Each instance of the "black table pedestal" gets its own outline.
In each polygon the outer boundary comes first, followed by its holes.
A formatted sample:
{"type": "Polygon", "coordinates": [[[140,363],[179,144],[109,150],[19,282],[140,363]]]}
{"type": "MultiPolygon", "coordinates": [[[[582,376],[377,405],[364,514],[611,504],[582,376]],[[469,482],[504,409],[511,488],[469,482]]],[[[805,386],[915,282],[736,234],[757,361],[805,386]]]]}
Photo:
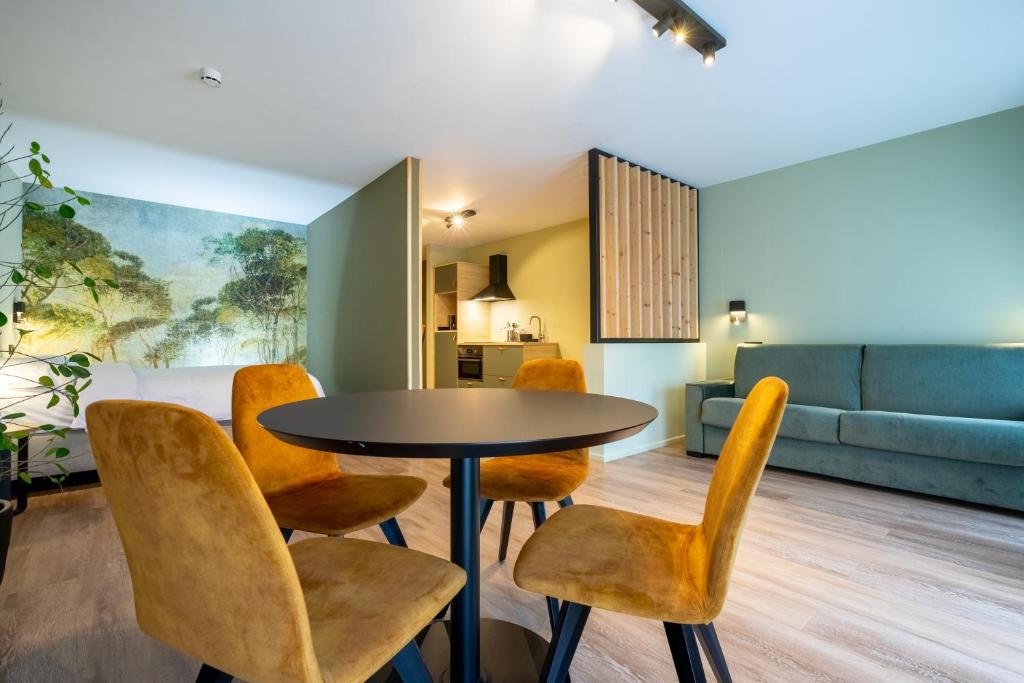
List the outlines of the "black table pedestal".
{"type": "Polygon", "coordinates": [[[450,535],[451,561],[466,570],[467,578],[465,586],[452,601],[451,640],[453,644],[451,660],[451,680],[455,683],[476,683],[480,678],[480,639],[479,628],[480,612],[479,481],[480,471],[478,458],[451,459],[451,528],[450,535]]]}
{"type": "MultiPolygon", "coordinates": [[[[533,631],[507,621],[484,618],[480,621],[479,640],[481,645],[480,680],[486,683],[535,683],[539,680],[549,642],[533,631]]],[[[453,683],[450,671],[451,651],[451,621],[435,622],[421,633],[417,639],[422,655],[433,680],[439,683],[453,683]]],[[[401,683],[401,678],[389,665],[369,679],[371,683],[401,683]]]]}

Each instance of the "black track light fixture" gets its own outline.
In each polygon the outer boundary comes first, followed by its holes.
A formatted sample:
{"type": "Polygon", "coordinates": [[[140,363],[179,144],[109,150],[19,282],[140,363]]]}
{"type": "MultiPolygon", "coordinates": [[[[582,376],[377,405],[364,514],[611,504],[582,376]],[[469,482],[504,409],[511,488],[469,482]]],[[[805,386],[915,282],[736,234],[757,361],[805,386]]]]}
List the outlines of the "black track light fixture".
{"type": "Polygon", "coordinates": [[[670,30],[676,44],[688,44],[702,56],[703,63],[707,66],[713,65],[718,51],[726,47],[726,39],[681,0],[634,0],[635,3],[657,20],[651,31],[656,37],[660,37],[670,30]]]}
{"type": "Polygon", "coordinates": [[[675,24],[675,16],[673,12],[670,11],[663,14],[657,22],[652,28],[652,32],[655,37],[660,37],[675,24]]]}

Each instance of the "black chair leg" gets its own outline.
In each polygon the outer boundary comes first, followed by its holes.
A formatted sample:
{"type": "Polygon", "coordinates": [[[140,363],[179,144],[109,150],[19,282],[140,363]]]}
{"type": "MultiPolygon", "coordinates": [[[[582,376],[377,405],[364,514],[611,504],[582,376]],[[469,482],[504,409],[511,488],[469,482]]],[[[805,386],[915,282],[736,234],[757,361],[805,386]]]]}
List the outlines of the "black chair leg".
{"type": "Polygon", "coordinates": [[[570,506],[574,504],[571,495],[569,495],[557,502],[560,508],[564,508],[570,506]]]}
{"type": "Polygon", "coordinates": [[[532,502],[530,503],[535,529],[536,529],[546,521],[546,515],[545,504],[542,502],[532,502]]]}
{"type": "Polygon", "coordinates": [[[432,678],[426,666],[419,649],[415,641],[411,641],[391,659],[392,665],[399,675],[403,683],[432,683],[432,678]]]}
{"type": "Polygon", "coordinates": [[[712,623],[704,625],[694,625],[696,635],[704,651],[716,680],[720,683],[732,683],[732,679],[715,629],[712,623]]]}
{"type": "MultiPolygon", "coordinates": [[[[544,502],[530,502],[535,530],[546,521],[546,512],[544,502]]],[[[546,596],[547,606],[550,624],[553,632],[555,627],[559,612],[558,602],[554,597],[546,596]]]]}
{"type": "Polygon", "coordinates": [[[590,612],[591,607],[565,601],[559,613],[557,623],[552,640],[547,652],[543,668],[539,680],[543,683],[562,683],[566,681],[571,663],[590,612]]]}
{"type": "Polygon", "coordinates": [[[293,533],[293,529],[287,528],[280,528],[280,530],[286,543],[289,541],[293,533]]]}
{"type": "Polygon", "coordinates": [[[201,668],[196,679],[196,683],[229,683],[234,680],[232,676],[204,663],[201,668]]]}
{"type": "Polygon", "coordinates": [[[407,545],[396,518],[393,517],[383,522],[379,525],[385,536],[389,544],[403,547],[407,547],[407,545]]]}
{"type": "Polygon", "coordinates": [[[482,531],[486,523],[494,502],[492,499],[485,498],[481,499],[480,530],[482,531]]]}
{"type": "Polygon", "coordinates": [[[503,563],[506,559],[515,504],[514,501],[505,501],[503,506],[502,525],[498,561],[503,563]]]}
{"type": "Polygon", "coordinates": [[[664,622],[664,626],[673,660],[680,683],[707,683],[693,626],[664,622]]]}

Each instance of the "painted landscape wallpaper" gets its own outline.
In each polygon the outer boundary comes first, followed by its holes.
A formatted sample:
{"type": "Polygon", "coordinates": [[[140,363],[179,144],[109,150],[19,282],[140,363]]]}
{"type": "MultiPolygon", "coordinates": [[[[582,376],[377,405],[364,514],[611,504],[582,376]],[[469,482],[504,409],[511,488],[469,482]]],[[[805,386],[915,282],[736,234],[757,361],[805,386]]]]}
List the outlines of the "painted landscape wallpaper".
{"type": "MultiPolygon", "coordinates": [[[[45,286],[30,287],[24,294],[28,326],[36,332],[26,337],[30,352],[39,355],[75,349],[89,351],[106,360],[123,361],[139,367],[164,367],[306,361],[306,230],[304,226],[84,192],[92,205],[80,207],[72,220],[51,211],[25,213],[23,225],[23,250],[26,263],[50,265],[55,277],[45,286]],[[69,266],[64,274],[55,266],[64,259],[98,281],[96,299],[86,288],[62,288],[62,277],[73,275],[69,266]],[[112,279],[119,288],[109,287],[102,279],[112,279]]],[[[32,198],[43,205],[57,200],[63,189],[39,190],[32,198]]]]}

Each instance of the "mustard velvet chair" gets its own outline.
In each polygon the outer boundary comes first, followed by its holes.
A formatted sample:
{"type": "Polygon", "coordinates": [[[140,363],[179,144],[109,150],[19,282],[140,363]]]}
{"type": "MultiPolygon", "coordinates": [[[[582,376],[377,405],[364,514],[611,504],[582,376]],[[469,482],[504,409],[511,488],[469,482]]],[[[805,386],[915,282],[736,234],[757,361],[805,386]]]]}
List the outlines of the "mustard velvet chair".
{"type": "Polygon", "coordinates": [[[582,505],[558,511],[525,544],[514,568],[514,581],[522,589],[563,600],[541,679],[550,683],[562,683],[592,607],[663,621],[679,681],[705,681],[697,642],[699,638],[718,681],[732,681],[713,624],[724,604],[737,547],[749,505],[771,451],[788,396],[788,386],[775,376],[762,379],[749,394],[726,441],[711,479],[701,524],[686,525],[605,507],[582,505]]]}
{"type": "Polygon", "coordinates": [[[131,576],[138,625],[145,633],[204,663],[198,681],[230,680],[233,676],[260,683],[362,681],[392,660],[404,681],[431,681],[413,638],[465,584],[465,571],[450,562],[413,550],[358,539],[314,538],[287,545],[255,480],[227,434],[209,417],[183,406],[139,401],[110,400],[93,403],[86,410],[88,433],[104,490],[121,539],[131,576]]]}
{"type": "Polygon", "coordinates": [[[232,394],[232,429],[235,443],[253,474],[286,538],[296,529],[314,533],[339,536],[378,524],[391,544],[405,546],[405,540],[395,517],[418,499],[428,484],[423,478],[401,475],[359,475],[345,473],[340,469],[335,455],[289,444],[278,439],[257,423],[257,416],[267,409],[283,404],[318,397],[306,370],[298,366],[269,364],[241,368],[234,376],[232,394]]]}
{"type": "MultiPolygon", "coordinates": [[[[586,479],[589,469],[589,449],[577,449],[553,453],[499,458],[482,461],[480,469],[481,518],[480,527],[482,532],[495,501],[504,501],[503,507],[498,562],[504,562],[507,554],[515,503],[520,501],[530,505],[535,530],[546,520],[545,501],[557,501],[561,509],[573,504],[571,495],[586,479]]],[[[586,393],[587,389],[583,368],[577,361],[558,359],[538,359],[525,362],[518,369],[512,384],[512,389],[561,391],[586,393]]],[[[549,597],[547,601],[550,622],[553,629],[558,612],[557,602],[549,597]]],[[[450,487],[450,476],[443,481],[445,487],[450,487]]]]}

